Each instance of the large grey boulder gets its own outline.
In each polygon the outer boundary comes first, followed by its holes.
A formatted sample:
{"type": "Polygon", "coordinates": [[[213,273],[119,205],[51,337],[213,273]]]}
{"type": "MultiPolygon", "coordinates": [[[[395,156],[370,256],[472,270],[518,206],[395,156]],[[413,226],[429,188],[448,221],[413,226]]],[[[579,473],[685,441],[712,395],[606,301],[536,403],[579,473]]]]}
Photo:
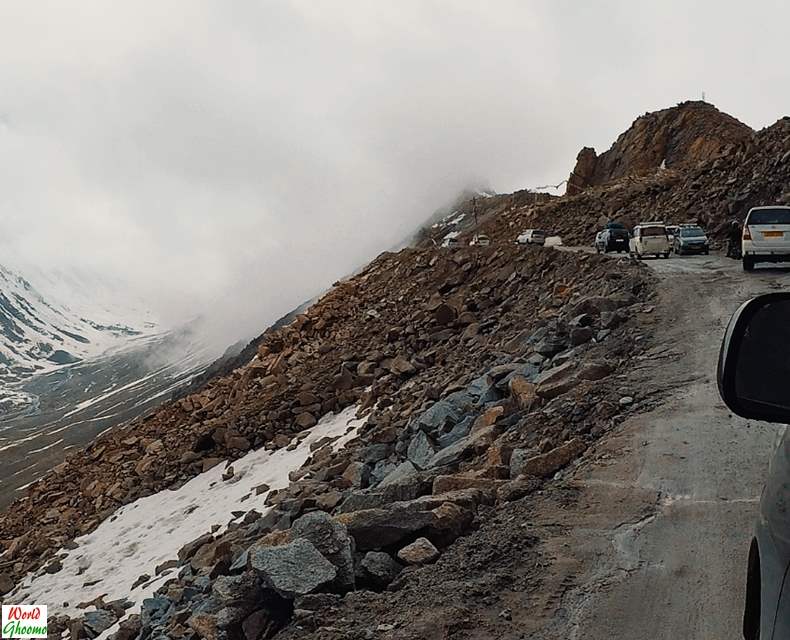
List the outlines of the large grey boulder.
{"type": "Polygon", "coordinates": [[[333,585],[342,590],[352,589],[354,585],[354,571],[353,560],[354,542],[344,525],[338,522],[321,510],[303,515],[292,524],[292,533],[297,538],[303,538],[307,540],[328,560],[333,564],[337,571],[333,585]]]}
{"type": "Polygon", "coordinates": [[[470,382],[467,391],[473,396],[477,398],[476,403],[477,406],[482,406],[490,402],[500,399],[500,394],[496,385],[496,378],[488,373],[470,382]]]}
{"type": "Polygon", "coordinates": [[[435,446],[429,437],[424,432],[420,430],[412,437],[407,450],[407,458],[419,469],[425,469],[436,452],[435,446]]]}
{"type": "Polygon", "coordinates": [[[563,364],[551,368],[543,372],[532,380],[536,385],[547,385],[566,379],[572,375],[577,364],[573,361],[568,361],[563,364]]]}
{"type": "Polygon", "coordinates": [[[496,425],[490,425],[462,438],[453,444],[441,450],[435,454],[428,464],[428,468],[435,468],[450,465],[456,463],[475,452],[484,450],[493,442],[496,437],[497,429],[496,425]]]}
{"type": "Polygon", "coordinates": [[[417,418],[417,423],[425,427],[430,431],[441,430],[446,424],[455,424],[463,417],[464,413],[471,409],[475,404],[476,398],[465,390],[461,390],[450,394],[432,405],[417,418]]]}
{"type": "Polygon", "coordinates": [[[468,416],[456,424],[450,431],[439,436],[437,440],[438,449],[442,449],[452,445],[469,435],[472,426],[474,422],[474,416],[468,416]]]}
{"type": "Polygon", "coordinates": [[[574,315],[587,314],[593,316],[599,316],[603,313],[608,312],[613,312],[619,308],[633,304],[635,299],[631,294],[625,293],[621,293],[609,296],[592,296],[584,298],[573,306],[571,313],[574,315]]]}
{"type": "Polygon", "coordinates": [[[86,613],[83,617],[82,623],[88,633],[89,637],[94,638],[113,625],[119,619],[112,612],[102,609],[86,613]]]}
{"type": "Polygon", "coordinates": [[[411,461],[407,460],[402,463],[394,467],[378,484],[378,488],[382,488],[390,486],[408,483],[414,478],[418,477],[419,471],[411,461]]]}
{"type": "Polygon", "coordinates": [[[389,585],[398,575],[403,567],[387,553],[374,551],[369,551],[360,562],[359,569],[360,578],[363,583],[377,589],[382,589],[389,585]]]}
{"type": "Polygon", "coordinates": [[[391,503],[412,500],[425,493],[429,493],[431,489],[432,476],[424,480],[420,473],[416,471],[411,463],[404,463],[411,467],[413,473],[405,477],[401,481],[384,484],[380,484],[375,490],[360,491],[352,491],[339,507],[341,513],[356,511],[380,507],[391,503]]]}
{"type": "Polygon", "coordinates": [[[258,576],[253,571],[241,574],[232,576],[218,576],[212,585],[212,593],[216,599],[225,605],[236,605],[242,603],[247,603],[259,599],[260,585],[258,576]]]}
{"type": "Polygon", "coordinates": [[[364,551],[383,548],[400,541],[414,533],[428,527],[436,522],[436,516],[430,511],[419,511],[395,506],[388,508],[379,508],[339,514],[335,519],[344,524],[356,542],[357,549],[364,551]]]}
{"type": "Polygon", "coordinates": [[[566,338],[560,335],[557,334],[546,337],[535,345],[534,350],[538,353],[546,357],[549,357],[553,356],[567,348],[568,342],[566,338]]]}
{"type": "Polygon", "coordinates": [[[167,598],[160,596],[156,596],[151,598],[147,598],[143,600],[141,607],[140,619],[143,627],[150,627],[164,619],[168,618],[174,609],[174,604],[167,598]]]}
{"type": "Polygon", "coordinates": [[[290,599],[312,592],[333,581],[337,575],[337,568],[321,554],[312,543],[303,538],[299,538],[288,544],[274,547],[254,545],[249,550],[249,566],[258,573],[265,585],[284,597],[290,599]]]}

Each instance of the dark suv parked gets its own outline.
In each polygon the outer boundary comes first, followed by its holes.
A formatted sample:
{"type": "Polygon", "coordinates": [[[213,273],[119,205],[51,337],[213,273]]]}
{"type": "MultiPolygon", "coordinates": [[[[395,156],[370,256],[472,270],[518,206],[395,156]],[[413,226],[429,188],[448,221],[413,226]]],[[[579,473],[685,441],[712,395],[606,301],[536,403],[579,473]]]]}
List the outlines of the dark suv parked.
{"type": "Polygon", "coordinates": [[[597,234],[595,242],[595,248],[598,253],[619,252],[629,252],[629,244],[630,234],[623,224],[615,222],[607,224],[605,228],[597,234]]]}

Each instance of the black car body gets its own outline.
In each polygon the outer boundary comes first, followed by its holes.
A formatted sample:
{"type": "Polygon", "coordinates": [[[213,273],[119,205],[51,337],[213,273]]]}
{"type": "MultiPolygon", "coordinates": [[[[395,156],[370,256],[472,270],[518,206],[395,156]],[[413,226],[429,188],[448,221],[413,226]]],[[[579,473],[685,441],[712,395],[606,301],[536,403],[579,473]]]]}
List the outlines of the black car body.
{"type": "Polygon", "coordinates": [[[673,248],[675,253],[679,255],[690,254],[709,254],[709,241],[703,229],[697,225],[681,225],[674,236],[673,248]]]}
{"type": "Polygon", "coordinates": [[[630,233],[622,224],[616,223],[609,223],[602,231],[597,234],[595,244],[597,252],[601,253],[616,252],[628,252],[629,246],[630,233]]]}
{"type": "MultiPolygon", "coordinates": [[[[719,361],[718,380],[720,393],[727,406],[736,414],[746,418],[788,424],[790,418],[790,293],[775,293],[759,296],[742,305],[732,317],[726,332],[719,361]]],[[[768,476],[760,500],[759,514],[748,556],[747,581],[743,633],[745,640],[774,640],[790,638],[790,438],[785,431],[771,461],[768,476]]]]}

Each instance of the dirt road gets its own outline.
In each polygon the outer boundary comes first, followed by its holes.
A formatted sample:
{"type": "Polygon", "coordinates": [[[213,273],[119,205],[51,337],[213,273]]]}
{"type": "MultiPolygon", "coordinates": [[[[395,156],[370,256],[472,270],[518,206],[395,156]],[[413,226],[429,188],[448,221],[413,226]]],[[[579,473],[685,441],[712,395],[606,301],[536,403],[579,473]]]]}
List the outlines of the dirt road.
{"type": "Polygon", "coordinates": [[[742,420],[729,414],[719,399],[714,378],[717,356],[725,324],[739,303],[756,294],[790,286],[790,271],[773,269],[744,274],[739,263],[717,256],[650,261],[662,282],[661,302],[643,324],[650,349],[638,370],[622,381],[624,395],[632,395],[650,411],[636,413],[600,443],[581,466],[569,473],[564,489],[551,492],[535,508],[530,530],[541,542],[537,549],[549,574],[522,617],[524,636],[532,639],[722,640],[740,637],[746,556],[758,500],[771,451],[780,431],[776,426],[742,420]]]}

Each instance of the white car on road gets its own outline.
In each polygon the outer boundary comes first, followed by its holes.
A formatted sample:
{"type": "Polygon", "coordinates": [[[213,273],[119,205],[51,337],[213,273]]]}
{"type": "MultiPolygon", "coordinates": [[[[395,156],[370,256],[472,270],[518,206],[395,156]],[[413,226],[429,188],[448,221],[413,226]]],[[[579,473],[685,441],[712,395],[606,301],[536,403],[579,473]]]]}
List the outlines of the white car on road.
{"type": "Polygon", "coordinates": [[[781,262],[790,261],[790,206],[762,206],[750,209],[744,223],[742,235],[742,262],[744,271],[751,271],[757,262],[781,262]]]}
{"type": "Polygon", "coordinates": [[[516,238],[516,244],[533,244],[544,245],[548,236],[548,233],[542,230],[534,229],[527,229],[516,238]]]}
{"type": "Polygon", "coordinates": [[[668,258],[672,249],[667,232],[666,225],[662,222],[644,222],[634,227],[633,232],[629,245],[630,253],[635,257],[640,259],[648,255],[660,256],[668,258]]]}

